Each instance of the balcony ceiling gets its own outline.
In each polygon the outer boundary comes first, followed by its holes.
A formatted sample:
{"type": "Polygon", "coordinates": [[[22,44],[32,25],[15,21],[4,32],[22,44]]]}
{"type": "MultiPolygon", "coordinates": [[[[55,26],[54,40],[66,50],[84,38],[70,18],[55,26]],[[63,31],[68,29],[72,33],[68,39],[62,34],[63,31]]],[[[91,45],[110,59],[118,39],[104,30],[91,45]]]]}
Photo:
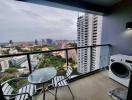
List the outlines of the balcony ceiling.
{"type": "Polygon", "coordinates": [[[122,0],[83,0],[83,1],[92,3],[98,5],[104,6],[108,7],[113,5],[121,1],[122,0]]]}
{"type": "Polygon", "coordinates": [[[50,2],[49,5],[50,7],[50,3],[53,3],[66,5],[74,7],[82,8],[90,11],[99,12],[106,14],[111,13],[114,11],[124,7],[128,5],[131,5],[132,4],[132,0],[16,0],[19,1],[24,1],[34,3],[38,4],[36,3],[43,5],[41,4],[46,4],[46,2],[50,2]]]}

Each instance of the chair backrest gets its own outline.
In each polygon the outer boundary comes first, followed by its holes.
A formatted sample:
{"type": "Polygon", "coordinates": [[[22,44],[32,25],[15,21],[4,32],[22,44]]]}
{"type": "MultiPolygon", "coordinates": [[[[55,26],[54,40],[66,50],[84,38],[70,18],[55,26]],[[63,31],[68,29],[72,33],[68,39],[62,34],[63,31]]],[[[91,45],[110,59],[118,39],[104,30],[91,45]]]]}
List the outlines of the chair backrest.
{"type": "MultiPolygon", "coordinates": [[[[2,83],[2,87],[3,95],[11,95],[14,90],[11,85],[10,86],[8,82],[3,84],[2,83]]],[[[11,98],[9,96],[7,97],[5,96],[6,100],[7,99],[11,98]]]]}
{"type": "Polygon", "coordinates": [[[66,72],[66,77],[69,78],[70,78],[71,74],[72,74],[73,70],[71,66],[68,66],[66,72]]]}
{"type": "Polygon", "coordinates": [[[16,78],[10,79],[6,81],[1,84],[2,88],[3,94],[7,100],[10,99],[21,100],[19,99],[23,100],[27,100],[28,96],[29,95],[23,93],[29,93],[30,96],[33,96],[36,92],[36,85],[25,83],[27,82],[25,77],[18,77],[20,78],[16,78]],[[17,95],[17,93],[19,93],[23,95],[17,95]],[[20,84],[21,81],[22,84],[20,84]],[[13,95],[15,96],[10,96],[13,95]],[[14,86],[14,90],[13,88],[14,86]]]}

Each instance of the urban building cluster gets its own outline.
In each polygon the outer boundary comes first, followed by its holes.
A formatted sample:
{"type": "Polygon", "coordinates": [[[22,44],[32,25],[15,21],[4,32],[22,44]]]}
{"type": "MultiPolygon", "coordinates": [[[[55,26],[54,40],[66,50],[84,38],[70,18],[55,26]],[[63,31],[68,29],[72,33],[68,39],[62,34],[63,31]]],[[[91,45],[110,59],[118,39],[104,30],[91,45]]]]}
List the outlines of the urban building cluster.
{"type": "MultiPolygon", "coordinates": [[[[70,43],[75,44],[76,41],[72,40],[58,40],[46,39],[42,39],[42,41],[35,40],[34,42],[14,42],[11,40],[10,39],[9,43],[1,43],[0,50],[0,55],[15,54],[27,52],[36,51],[45,51],[55,49],[60,49],[69,48],[73,46],[69,45],[70,43]]],[[[26,55],[24,56],[19,56],[3,58],[0,58],[0,72],[5,72],[7,69],[15,67],[17,68],[19,74],[27,74],[29,73],[29,69],[28,64],[27,57],[26,55]]],[[[33,54],[35,55],[30,55],[32,67],[32,69],[33,71],[36,67],[41,61],[43,57],[43,54],[33,54]]],[[[57,56],[62,56],[60,57],[65,58],[66,54],[65,56],[65,51],[56,51],[58,52],[53,52],[52,55],[57,56]]],[[[69,54],[69,58],[71,58],[75,60],[76,58],[76,54],[75,49],[74,51],[70,51],[68,52],[69,54]]]]}

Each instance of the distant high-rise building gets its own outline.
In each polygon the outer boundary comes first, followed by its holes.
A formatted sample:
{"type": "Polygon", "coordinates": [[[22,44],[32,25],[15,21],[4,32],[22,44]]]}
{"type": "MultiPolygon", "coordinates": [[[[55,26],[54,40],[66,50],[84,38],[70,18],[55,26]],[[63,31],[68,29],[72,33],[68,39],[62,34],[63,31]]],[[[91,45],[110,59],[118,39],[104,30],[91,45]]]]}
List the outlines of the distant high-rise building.
{"type": "Polygon", "coordinates": [[[9,40],[9,44],[13,44],[13,41],[11,40],[9,40]]]}
{"type": "MultiPolygon", "coordinates": [[[[84,46],[97,45],[101,44],[101,40],[102,24],[102,16],[91,14],[85,14],[85,15],[78,17],[77,28],[77,34],[78,32],[77,39],[77,46],[80,47],[84,46]]],[[[78,57],[78,72],[81,73],[86,73],[92,71],[96,69],[99,69],[100,59],[99,61],[100,57],[100,47],[92,47],[92,49],[88,48],[78,49],[77,55],[78,57]]]]}
{"type": "Polygon", "coordinates": [[[45,45],[45,41],[46,40],[42,39],[42,45],[45,45]]]}
{"type": "Polygon", "coordinates": [[[38,41],[39,40],[35,39],[35,45],[38,45],[38,41]]]}
{"type": "Polygon", "coordinates": [[[52,39],[46,39],[46,43],[50,45],[54,42],[53,41],[52,39]]]}
{"type": "Polygon", "coordinates": [[[12,47],[14,44],[13,40],[9,40],[9,42],[8,47],[12,47]]]}

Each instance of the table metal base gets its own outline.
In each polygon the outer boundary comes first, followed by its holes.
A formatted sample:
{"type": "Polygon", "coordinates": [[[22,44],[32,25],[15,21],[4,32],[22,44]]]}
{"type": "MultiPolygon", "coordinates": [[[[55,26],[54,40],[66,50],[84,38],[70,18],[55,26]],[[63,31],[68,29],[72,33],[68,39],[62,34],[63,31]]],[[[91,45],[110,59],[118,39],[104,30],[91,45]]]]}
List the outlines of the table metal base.
{"type": "Polygon", "coordinates": [[[45,100],[45,91],[46,93],[45,88],[45,84],[43,84],[43,100],[45,100]]]}
{"type": "Polygon", "coordinates": [[[48,89],[48,86],[46,89],[45,85],[47,84],[43,84],[43,90],[42,88],[43,96],[43,100],[45,100],[45,95],[46,91],[53,95],[54,96],[56,95],[48,89]]]}

